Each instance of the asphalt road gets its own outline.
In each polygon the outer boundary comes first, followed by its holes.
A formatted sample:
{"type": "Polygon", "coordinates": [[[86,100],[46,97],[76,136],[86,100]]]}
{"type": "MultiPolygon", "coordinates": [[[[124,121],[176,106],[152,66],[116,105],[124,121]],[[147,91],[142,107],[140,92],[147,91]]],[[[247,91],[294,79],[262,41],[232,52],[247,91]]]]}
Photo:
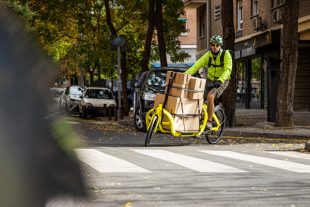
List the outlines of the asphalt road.
{"type": "Polygon", "coordinates": [[[121,125],[107,121],[93,120],[81,121],[77,118],[71,118],[70,120],[84,141],[84,145],[75,151],[81,161],[85,179],[87,180],[89,192],[92,194],[91,201],[84,206],[205,206],[280,206],[297,207],[310,206],[310,155],[301,151],[303,143],[292,143],[276,140],[268,140],[267,144],[259,140],[247,139],[243,140],[227,137],[217,145],[210,145],[203,139],[177,139],[169,136],[157,134],[152,141],[152,146],[147,148],[143,147],[145,134],[136,132],[131,126],[121,125]]]}

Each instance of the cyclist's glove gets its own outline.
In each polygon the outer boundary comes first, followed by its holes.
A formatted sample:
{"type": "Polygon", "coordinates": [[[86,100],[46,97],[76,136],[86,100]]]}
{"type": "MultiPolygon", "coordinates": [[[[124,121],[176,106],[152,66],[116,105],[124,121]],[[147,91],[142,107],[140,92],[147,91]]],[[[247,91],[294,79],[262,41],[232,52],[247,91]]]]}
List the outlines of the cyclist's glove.
{"type": "Polygon", "coordinates": [[[216,88],[220,87],[222,83],[217,81],[213,83],[213,87],[216,88]]]}

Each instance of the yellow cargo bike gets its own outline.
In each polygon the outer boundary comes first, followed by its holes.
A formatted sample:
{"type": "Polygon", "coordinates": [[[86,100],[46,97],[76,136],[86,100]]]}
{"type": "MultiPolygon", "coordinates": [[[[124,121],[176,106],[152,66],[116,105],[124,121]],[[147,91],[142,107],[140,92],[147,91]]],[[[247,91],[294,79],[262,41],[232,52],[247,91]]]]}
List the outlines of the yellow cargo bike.
{"type": "MultiPolygon", "coordinates": [[[[215,144],[219,142],[222,136],[225,125],[225,120],[226,120],[224,111],[221,104],[216,105],[212,117],[213,122],[212,125],[213,125],[212,129],[207,129],[206,126],[208,118],[207,109],[208,107],[207,102],[204,102],[201,109],[201,113],[194,115],[199,116],[199,129],[195,130],[176,130],[174,119],[176,115],[168,112],[165,108],[166,100],[169,96],[167,95],[164,102],[153,108],[148,111],[146,115],[146,126],[147,132],[145,140],[145,145],[146,147],[150,145],[153,134],[158,132],[167,134],[171,134],[175,137],[198,137],[205,136],[208,143],[215,144]]],[[[185,113],[184,117],[189,116],[193,116],[193,115],[186,115],[185,113]]]]}

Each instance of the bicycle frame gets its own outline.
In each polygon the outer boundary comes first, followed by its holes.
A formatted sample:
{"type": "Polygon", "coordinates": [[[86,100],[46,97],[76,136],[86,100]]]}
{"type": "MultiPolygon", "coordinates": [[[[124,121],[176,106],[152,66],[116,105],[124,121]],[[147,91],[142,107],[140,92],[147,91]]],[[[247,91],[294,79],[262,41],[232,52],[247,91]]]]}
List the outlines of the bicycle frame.
{"type": "MultiPolygon", "coordinates": [[[[170,133],[175,137],[199,137],[205,130],[206,124],[208,119],[207,110],[207,104],[203,104],[202,110],[203,118],[203,119],[199,127],[199,131],[195,132],[179,132],[175,131],[174,123],[172,115],[166,110],[164,109],[162,104],[159,104],[158,107],[152,109],[147,112],[146,116],[146,120],[147,132],[149,129],[151,121],[156,114],[158,117],[158,121],[155,127],[154,132],[158,131],[158,130],[163,133],[170,133]],[[162,121],[164,116],[168,117],[168,121],[162,121]],[[170,126],[170,130],[164,129],[163,126],[170,126]]],[[[216,126],[209,130],[213,131],[217,132],[219,129],[221,125],[216,115],[213,113],[212,117],[216,124],[216,126]]]]}

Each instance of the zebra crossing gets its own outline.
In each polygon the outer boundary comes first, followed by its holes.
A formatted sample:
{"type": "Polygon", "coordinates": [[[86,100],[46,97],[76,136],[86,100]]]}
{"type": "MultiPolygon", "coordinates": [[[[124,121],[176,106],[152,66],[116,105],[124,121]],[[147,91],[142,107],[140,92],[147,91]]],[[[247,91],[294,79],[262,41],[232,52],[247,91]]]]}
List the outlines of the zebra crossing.
{"type": "Polygon", "coordinates": [[[256,170],[246,167],[250,164],[259,167],[266,167],[288,172],[297,173],[310,173],[310,154],[305,154],[297,152],[287,151],[270,151],[264,152],[259,155],[250,155],[252,154],[225,150],[208,150],[192,149],[184,153],[170,149],[138,148],[117,148],[112,150],[112,151],[107,148],[83,148],[75,150],[79,160],[94,169],[100,173],[156,173],[156,169],[161,169],[163,163],[173,170],[175,166],[187,170],[199,173],[250,173],[256,170]],[[146,164],[152,162],[154,166],[151,167],[146,164]],[[287,160],[292,157],[291,161],[287,160]]]}

